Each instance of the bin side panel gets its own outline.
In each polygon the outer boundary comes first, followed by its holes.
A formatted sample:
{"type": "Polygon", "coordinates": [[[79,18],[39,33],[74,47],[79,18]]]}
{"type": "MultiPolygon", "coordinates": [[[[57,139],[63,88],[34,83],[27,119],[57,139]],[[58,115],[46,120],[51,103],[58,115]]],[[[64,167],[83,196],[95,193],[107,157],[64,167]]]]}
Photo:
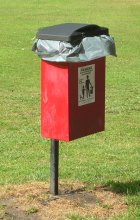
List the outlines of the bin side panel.
{"type": "MultiPolygon", "coordinates": [[[[89,135],[94,133],[99,132],[104,130],[105,120],[105,58],[102,58],[86,62],[78,63],[74,63],[69,65],[69,115],[70,119],[69,123],[70,131],[70,140],[74,140],[74,139],[89,135]],[[93,98],[90,103],[79,106],[78,99],[79,94],[78,89],[79,78],[78,73],[78,69],[82,67],[86,67],[87,66],[89,67],[92,66],[95,68],[95,83],[93,92],[94,92],[95,97],[91,95],[93,98]]],[[[86,91],[83,92],[84,96],[86,96],[86,91]]],[[[81,79],[80,80],[80,81],[85,80],[81,79]]],[[[84,97],[85,99],[86,101],[86,97],[84,97]]]]}
{"type": "Polygon", "coordinates": [[[61,140],[65,140],[67,141],[69,140],[68,133],[69,135],[68,121],[69,123],[68,112],[68,67],[64,64],[58,64],[51,62],[52,63],[48,62],[42,60],[41,63],[41,135],[44,137],[61,140]]]}

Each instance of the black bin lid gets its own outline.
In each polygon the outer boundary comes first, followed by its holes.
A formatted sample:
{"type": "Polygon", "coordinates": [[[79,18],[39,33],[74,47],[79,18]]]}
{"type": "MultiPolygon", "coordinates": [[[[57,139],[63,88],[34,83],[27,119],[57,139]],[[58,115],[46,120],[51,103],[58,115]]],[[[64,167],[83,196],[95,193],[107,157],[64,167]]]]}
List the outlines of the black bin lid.
{"type": "Polygon", "coordinates": [[[109,31],[108,28],[99,26],[94,24],[89,24],[71,23],[64,23],[66,24],[61,24],[53,26],[48,27],[40,28],[37,33],[36,36],[37,39],[46,40],[63,41],[67,42],[74,43],[81,41],[84,37],[89,37],[103,35],[109,35],[109,31]]]}

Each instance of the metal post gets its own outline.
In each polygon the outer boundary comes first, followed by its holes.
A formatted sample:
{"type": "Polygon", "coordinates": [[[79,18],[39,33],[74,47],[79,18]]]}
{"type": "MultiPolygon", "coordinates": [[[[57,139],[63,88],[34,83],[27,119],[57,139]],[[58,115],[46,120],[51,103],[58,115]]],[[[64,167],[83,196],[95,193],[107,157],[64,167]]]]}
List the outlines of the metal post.
{"type": "Polygon", "coordinates": [[[58,195],[58,172],[59,156],[59,141],[54,139],[51,139],[51,145],[50,160],[50,193],[54,195],[58,195]]]}

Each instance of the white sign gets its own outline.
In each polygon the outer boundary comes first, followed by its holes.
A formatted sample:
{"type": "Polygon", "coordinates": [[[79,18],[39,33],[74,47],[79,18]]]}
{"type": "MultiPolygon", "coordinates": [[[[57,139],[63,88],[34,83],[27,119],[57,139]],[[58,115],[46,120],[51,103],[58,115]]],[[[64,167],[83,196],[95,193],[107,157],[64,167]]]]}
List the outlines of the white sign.
{"type": "Polygon", "coordinates": [[[89,65],[81,67],[78,68],[78,106],[80,106],[88,104],[95,102],[95,64],[91,64],[93,65],[89,65]]]}

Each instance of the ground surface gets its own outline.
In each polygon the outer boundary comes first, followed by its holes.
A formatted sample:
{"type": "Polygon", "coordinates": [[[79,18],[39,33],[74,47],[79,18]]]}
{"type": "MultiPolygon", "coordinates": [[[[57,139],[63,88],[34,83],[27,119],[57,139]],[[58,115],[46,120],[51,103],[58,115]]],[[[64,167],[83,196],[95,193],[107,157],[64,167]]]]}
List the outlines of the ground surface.
{"type": "Polygon", "coordinates": [[[7,220],[45,220],[49,219],[50,220],[59,219],[63,220],[68,219],[72,219],[72,216],[76,216],[87,217],[95,216],[101,219],[108,219],[108,218],[119,214],[127,208],[127,206],[124,201],[123,197],[114,193],[110,191],[110,189],[105,187],[87,188],[87,186],[79,182],[74,182],[68,183],[60,183],[60,192],[58,196],[53,196],[49,194],[49,183],[33,183],[21,185],[17,185],[4,187],[0,187],[0,219],[7,220]]]}

